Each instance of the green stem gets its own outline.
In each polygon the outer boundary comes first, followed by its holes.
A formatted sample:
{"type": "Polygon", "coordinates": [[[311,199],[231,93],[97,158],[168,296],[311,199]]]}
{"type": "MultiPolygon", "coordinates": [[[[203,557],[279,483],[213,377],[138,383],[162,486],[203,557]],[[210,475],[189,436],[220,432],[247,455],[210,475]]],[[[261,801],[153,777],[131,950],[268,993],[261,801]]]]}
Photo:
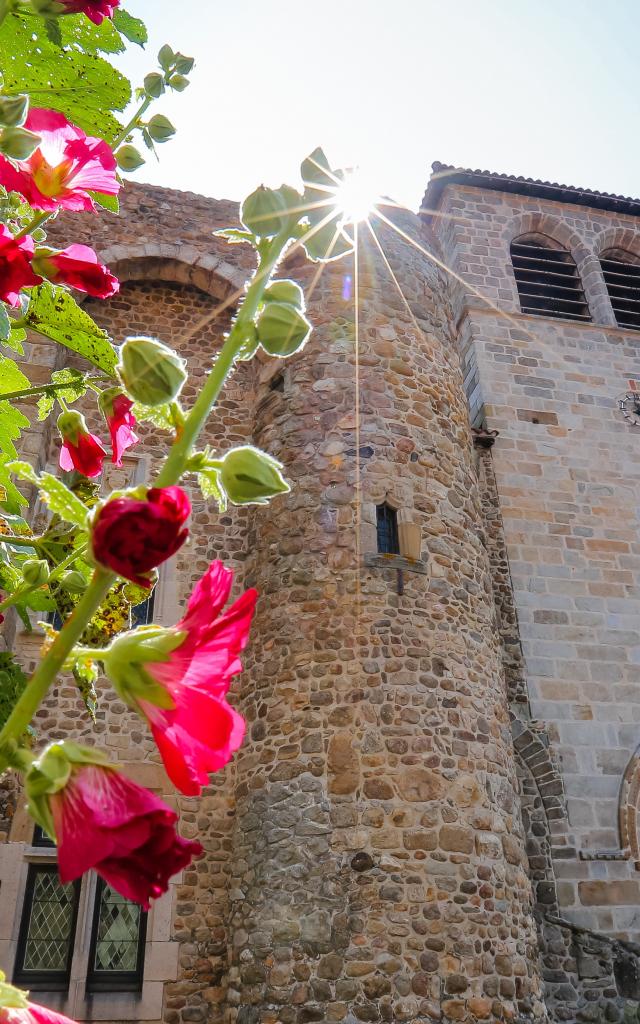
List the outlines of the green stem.
{"type": "Polygon", "coordinates": [[[22,546],[38,548],[42,539],[42,536],[15,536],[3,534],[0,534],[0,543],[8,543],[14,546],[22,546]]]}
{"type": "Polygon", "coordinates": [[[139,120],[146,111],[152,102],[153,97],[146,97],[133,117],[121,132],[116,137],[111,144],[111,147],[114,152],[126,139],[129,134],[136,126],[139,120]]]}
{"type": "MultiPolygon", "coordinates": [[[[71,388],[75,385],[73,381],[68,381],[55,384],[53,383],[48,385],[36,386],[8,393],[0,393],[0,399],[4,401],[11,401],[35,395],[46,394],[55,394],[58,390],[71,388]]],[[[106,382],[110,378],[102,377],[86,378],[84,382],[91,388],[94,381],[106,382]]]]}
{"type": "Polygon", "coordinates": [[[238,354],[246,339],[246,328],[253,320],[270,277],[290,236],[286,230],[275,237],[262,258],[250,285],[235,322],[216,359],[202,390],[193,406],[187,415],[181,431],[173,445],[154,485],[158,487],[170,486],[178,482],[195,443],[215,403],[238,354]]]}
{"type": "MultiPolygon", "coordinates": [[[[75,644],[83,634],[87,624],[96,612],[116,577],[113,573],[98,568],[83,596],[39,665],[0,733],[0,749],[12,740],[17,740],[23,735],[33,718],[39,706],[75,644]]],[[[2,761],[0,757],[0,771],[2,768],[2,761]]]]}
{"type": "Polygon", "coordinates": [[[42,211],[35,215],[32,219],[15,237],[17,239],[29,234],[41,225],[47,221],[53,216],[53,212],[49,211],[42,211]]]}
{"type": "Polygon", "coordinates": [[[76,549],[53,570],[46,581],[37,585],[18,588],[13,594],[8,596],[4,601],[0,602],[0,613],[10,607],[31,593],[52,582],[55,582],[70,565],[81,556],[84,551],[86,545],[83,545],[76,549]]]}

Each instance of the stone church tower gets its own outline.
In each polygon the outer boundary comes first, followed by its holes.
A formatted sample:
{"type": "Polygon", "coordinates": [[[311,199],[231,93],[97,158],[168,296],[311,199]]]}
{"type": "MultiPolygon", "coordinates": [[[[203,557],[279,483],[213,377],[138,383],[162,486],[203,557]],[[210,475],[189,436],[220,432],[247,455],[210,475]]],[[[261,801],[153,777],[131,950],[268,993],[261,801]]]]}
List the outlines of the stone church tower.
{"type": "MultiPolygon", "coordinates": [[[[176,803],[185,835],[198,837],[206,850],[144,918],[91,877],[63,890],[55,878],[55,850],[42,843],[10,788],[0,806],[6,842],[0,849],[0,965],[44,1001],[78,1020],[226,1024],[304,1024],[310,1022],[636,1021],[640,1004],[637,803],[640,798],[638,697],[638,533],[637,328],[640,324],[639,203],[597,193],[436,165],[420,215],[404,213],[360,229],[359,260],[317,268],[293,256],[284,270],[305,285],[314,330],[306,350],[290,360],[240,364],[205,439],[218,448],[253,441],[283,461],[293,491],[264,509],[235,509],[221,516],[194,491],[191,543],[161,572],[153,614],[165,626],[175,622],[191,585],[216,556],[235,569],[237,590],[256,585],[262,597],[234,699],[249,725],[245,745],[198,801],[173,794],[145,730],[104,685],[95,727],[81,715],[76,689],[64,682],[35,722],[41,736],[93,738],[136,779],[176,803]]],[[[213,316],[251,272],[251,253],[211,235],[237,220],[236,205],[134,184],[124,195],[125,218],[74,216],[74,239],[91,243],[123,282],[118,297],[86,305],[117,342],[136,332],[158,336],[189,361],[188,401],[196,394],[233,309],[213,316]]],[[[145,427],[125,466],[125,479],[138,482],[163,449],[158,431],[145,427]]],[[[4,639],[28,664],[36,659],[43,636],[7,620],[4,639]]],[[[56,439],[40,423],[26,437],[25,452],[40,468],[56,460],[56,439]]],[[[35,337],[28,348],[32,381],[47,380],[62,354],[35,337]]]]}

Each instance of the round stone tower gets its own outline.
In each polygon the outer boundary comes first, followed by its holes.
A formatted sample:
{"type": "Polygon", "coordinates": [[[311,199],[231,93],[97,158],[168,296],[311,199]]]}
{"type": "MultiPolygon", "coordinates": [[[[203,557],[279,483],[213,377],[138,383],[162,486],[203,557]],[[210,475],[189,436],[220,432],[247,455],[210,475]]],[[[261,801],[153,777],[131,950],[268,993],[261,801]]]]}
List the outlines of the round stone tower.
{"type": "MultiPolygon", "coordinates": [[[[315,332],[303,353],[281,365],[266,360],[259,369],[254,441],[284,462],[293,493],[252,515],[245,580],[261,593],[252,649],[242,681],[241,709],[248,720],[248,739],[237,757],[237,806],[232,863],[227,1019],[242,1024],[300,1024],[311,1021],[477,1021],[544,1018],[537,964],[537,949],[500,655],[464,390],[447,297],[447,279],[408,240],[374,222],[384,258],[366,228],[361,229],[357,277],[353,260],[325,266],[314,286],[309,309],[315,332]],[[399,520],[401,559],[392,563],[377,554],[376,506],[387,503],[399,520]]],[[[395,218],[401,230],[426,245],[417,217],[395,218]]],[[[309,290],[318,268],[291,270],[309,290]]]]}

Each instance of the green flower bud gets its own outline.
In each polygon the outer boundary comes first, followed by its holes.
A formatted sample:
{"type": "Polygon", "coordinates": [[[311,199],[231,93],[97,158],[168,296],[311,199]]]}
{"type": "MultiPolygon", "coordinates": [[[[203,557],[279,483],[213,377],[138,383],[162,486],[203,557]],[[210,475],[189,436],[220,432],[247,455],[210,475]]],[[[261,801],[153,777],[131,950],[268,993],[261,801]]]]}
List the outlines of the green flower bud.
{"type": "Polygon", "coordinates": [[[146,75],[144,79],[144,88],[146,95],[154,98],[158,98],[165,92],[165,85],[164,76],[158,72],[153,72],[146,75]]]}
{"type": "Polygon", "coordinates": [[[31,156],[41,143],[41,137],[35,133],[21,127],[6,127],[0,134],[0,151],[6,156],[15,160],[24,160],[31,156]]]}
{"type": "Polygon", "coordinates": [[[259,317],[257,324],[258,338],[264,350],[269,354],[274,356],[285,357],[292,355],[304,345],[311,331],[311,325],[302,313],[292,305],[281,302],[268,302],[259,317]]]}
{"type": "Polygon", "coordinates": [[[126,144],[119,147],[115,154],[118,167],[122,170],[130,172],[134,171],[143,165],[145,161],[141,154],[133,145],[126,144]]]}
{"type": "Polygon", "coordinates": [[[144,337],[133,337],[125,340],[120,351],[120,359],[116,369],[120,379],[130,397],[146,406],[155,407],[174,401],[178,396],[187,378],[186,363],[179,355],[159,341],[144,337]]]}
{"type": "Polygon", "coordinates": [[[179,92],[183,91],[190,85],[189,79],[183,75],[179,74],[172,74],[167,81],[167,85],[172,89],[179,92]]]}
{"type": "Polygon", "coordinates": [[[281,474],[282,466],[278,461],[265,453],[251,446],[242,446],[228,452],[224,457],[220,471],[220,481],[230,501],[235,505],[254,504],[266,505],[270,497],[289,491],[290,487],[281,474]]]}
{"type": "Polygon", "coordinates": [[[291,280],[275,280],[265,289],[264,296],[265,300],[286,303],[293,306],[302,312],[305,312],[305,305],[304,294],[300,286],[295,282],[291,280]]]}
{"type": "Polygon", "coordinates": [[[47,582],[50,574],[50,570],[46,561],[42,559],[26,559],[22,565],[22,573],[25,584],[31,587],[37,587],[41,586],[47,582]]]}
{"type": "Polygon", "coordinates": [[[25,794],[28,800],[27,809],[32,818],[55,840],[55,829],[48,797],[64,788],[68,781],[74,764],[97,764],[105,767],[109,766],[109,762],[103,753],[95,748],[88,749],[68,740],[50,744],[32,764],[24,776],[25,794]]]}
{"type": "Polygon", "coordinates": [[[82,573],[76,570],[71,570],[62,574],[58,581],[64,589],[72,593],[82,593],[87,589],[88,583],[82,573]]]}
{"type": "Polygon", "coordinates": [[[168,118],[161,114],[157,114],[150,119],[146,126],[147,131],[154,142],[161,143],[165,142],[175,134],[176,130],[168,118]]]}
{"type": "Polygon", "coordinates": [[[23,125],[27,115],[29,106],[29,96],[21,94],[17,96],[0,96],[0,124],[10,127],[15,127],[23,125]]]}
{"type": "Polygon", "coordinates": [[[243,224],[258,237],[272,237],[282,230],[286,222],[284,215],[286,210],[285,200],[281,192],[261,186],[244,200],[241,210],[241,219],[243,224]]]}

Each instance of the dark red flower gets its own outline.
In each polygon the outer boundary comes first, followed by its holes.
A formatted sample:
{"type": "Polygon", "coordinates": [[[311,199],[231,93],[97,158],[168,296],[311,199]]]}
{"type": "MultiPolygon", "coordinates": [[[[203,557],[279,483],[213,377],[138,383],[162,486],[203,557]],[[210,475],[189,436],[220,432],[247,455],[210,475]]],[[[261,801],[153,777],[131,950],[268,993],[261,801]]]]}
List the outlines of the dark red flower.
{"type": "Polygon", "coordinates": [[[34,210],[53,211],[62,208],[73,211],[91,211],[96,208],[89,192],[93,191],[116,196],[120,187],[116,173],[116,160],[109,146],[102,139],[86,136],[81,129],[70,123],[63,114],[50,110],[31,108],[24,127],[40,136],[42,142],[27,160],[13,162],[0,155],[0,184],[8,190],[20,193],[34,210]]]}
{"type": "Polygon", "coordinates": [[[91,478],[101,474],[103,461],[107,454],[98,437],[90,433],[87,428],[84,416],[74,410],[68,410],[59,415],[57,425],[63,440],[60,453],[59,462],[61,469],[67,471],[76,470],[85,476],[91,478]]]}
{"type": "Polygon", "coordinates": [[[112,18],[114,9],[120,7],[120,0],[58,0],[65,8],[65,13],[84,13],[93,23],[100,25],[105,18],[112,18]]]}
{"type": "Polygon", "coordinates": [[[146,501],[123,496],[109,501],[99,509],[94,522],[92,537],[93,552],[96,560],[121,576],[147,588],[151,585],[147,574],[177,551],[185,541],[189,531],[183,526],[191,511],[190,502],[185,492],[177,485],[165,488],[150,488],[147,492],[146,501]]]}
{"type": "Polygon", "coordinates": [[[119,291],[119,281],[99,260],[93,249],[81,244],[73,244],[62,250],[37,250],[34,259],[33,264],[38,273],[54,283],[67,285],[92,296],[104,299],[111,297],[119,291]]]}
{"type": "Polygon", "coordinates": [[[4,224],[0,224],[0,298],[15,308],[19,303],[19,293],[22,288],[40,284],[42,279],[33,272],[30,262],[34,252],[34,241],[29,235],[16,239],[4,224]]]}
{"type": "Polygon", "coordinates": [[[122,466],[122,457],[125,451],[137,443],[139,439],[133,429],[136,425],[136,419],[131,412],[133,401],[118,388],[114,387],[102,392],[99,399],[99,405],[109,429],[112,443],[112,462],[117,466],[122,466]]]}
{"type": "Polygon", "coordinates": [[[122,895],[148,909],[150,900],[166,892],[170,878],[203,852],[200,844],[180,838],[175,831],[176,813],[154,794],[136,784],[113,768],[97,764],[74,765],[66,785],[48,797],[58,848],[58,865],[61,882],[68,883],[93,868],[105,881],[122,895]]]}

